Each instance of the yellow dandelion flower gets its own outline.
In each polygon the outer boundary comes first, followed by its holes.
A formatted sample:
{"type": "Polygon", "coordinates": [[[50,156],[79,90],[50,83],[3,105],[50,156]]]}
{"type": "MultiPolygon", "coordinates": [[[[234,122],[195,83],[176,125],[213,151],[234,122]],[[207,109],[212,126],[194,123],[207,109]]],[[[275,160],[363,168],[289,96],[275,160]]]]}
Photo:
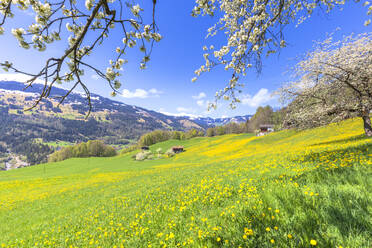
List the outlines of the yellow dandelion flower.
{"type": "Polygon", "coordinates": [[[273,244],[276,242],[274,241],[276,240],[272,239],[269,241],[273,244]]]}
{"type": "Polygon", "coordinates": [[[266,227],[268,228],[264,229],[268,232],[271,230],[270,227],[266,227]]]}
{"type": "Polygon", "coordinates": [[[316,246],[317,245],[317,241],[315,240],[310,240],[310,244],[313,246],[316,246]]]}
{"type": "Polygon", "coordinates": [[[252,229],[244,228],[244,231],[246,235],[253,235],[253,230],[252,229]]]}
{"type": "Polygon", "coordinates": [[[216,240],[218,241],[216,242],[218,242],[222,241],[221,240],[220,236],[219,238],[218,236],[216,240]]]}
{"type": "Polygon", "coordinates": [[[289,234],[286,236],[290,239],[292,239],[294,237],[290,234],[289,234]]]}

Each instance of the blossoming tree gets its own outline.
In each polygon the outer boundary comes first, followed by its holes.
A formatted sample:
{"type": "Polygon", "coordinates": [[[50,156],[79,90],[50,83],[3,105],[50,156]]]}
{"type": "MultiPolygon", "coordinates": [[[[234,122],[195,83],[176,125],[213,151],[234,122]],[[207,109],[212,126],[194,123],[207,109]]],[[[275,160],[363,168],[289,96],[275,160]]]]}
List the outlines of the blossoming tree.
{"type": "Polygon", "coordinates": [[[372,137],[372,130],[370,116],[370,112],[372,109],[372,33],[365,33],[355,36],[351,35],[346,37],[340,41],[334,41],[331,37],[324,41],[317,44],[314,50],[306,54],[305,58],[297,64],[294,70],[295,80],[285,86],[281,90],[281,95],[284,100],[292,101],[288,107],[288,113],[286,119],[287,125],[301,127],[311,127],[324,124],[346,118],[357,116],[363,119],[365,134],[372,137]]]}
{"type": "MultiPolygon", "coordinates": [[[[97,75],[106,80],[113,90],[114,96],[121,85],[118,79],[123,65],[127,62],[124,56],[127,48],[139,45],[144,55],[140,66],[143,70],[149,60],[154,42],[160,41],[162,37],[159,33],[155,20],[155,12],[156,0],[149,0],[153,6],[151,13],[153,22],[146,24],[143,20],[144,11],[135,1],[113,0],[86,0],[84,7],[83,1],[69,0],[46,0],[42,2],[38,0],[0,0],[0,34],[5,31],[3,27],[8,20],[15,15],[14,8],[26,11],[31,8],[35,14],[35,23],[30,23],[27,28],[16,28],[11,31],[18,40],[20,45],[25,49],[32,48],[42,51],[51,43],[57,40],[66,40],[66,48],[59,57],[52,57],[46,60],[40,71],[33,73],[23,71],[15,67],[12,63],[7,61],[0,64],[4,69],[31,76],[27,82],[30,87],[38,78],[44,80],[45,86],[38,102],[49,95],[54,84],[69,81],[75,82],[70,92],[79,85],[85,90],[88,100],[90,100],[89,87],[80,79],[86,69],[93,70],[97,75]],[[87,62],[87,57],[95,52],[96,47],[112,37],[110,31],[113,29],[121,30],[123,36],[122,43],[112,49],[117,52],[116,56],[110,60],[106,71],[100,71],[97,66],[87,62]],[[70,35],[65,35],[65,28],[70,35]]],[[[263,56],[275,53],[281,48],[286,47],[283,30],[286,25],[295,22],[299,24],[311,15],[315,9],[321,9],[328,12],[345,4],[345,1],[325,0],[196,0],[196,5],[192,12],[192,16],[205,15],[213,15],[220,16],[219,20],[208,31],[208,36],[213,36],[222,31],[226,36],[226,43],[219,47],[204,47],[205,64],[195,71],[196,77],[191,80],[195,82],[202,73],[211,71],[212,68],[221,65],[227,70],[231,71],[231,78],[224,89],[216,93],[216,99],[224,98],[231,101],[231,108],[239,101],[237,94],[243,84],[239,81],[246,73],[249,68],[253,67],[260,73],[263,56]]],[[[368,16],[372,11],[369,2],[365,1],[368,11],[368,16]]],[[[215,103],[211,103],[210,107],[216,107],[215,103]]],[[[61,96],[62,103],[66,96],[61,96]]],[[[365,24],[370,24],[370,19],[365,24]]]]}
{"type": "Polygon", "coordinates": [[[27,29],[20,28],[10,30],[23,48],[27,49],[31,47],[43,52],[49,44],[61,39],[65,30],[70,34],[66,36],[66,49],[62,52],[60,57],[52,57],[46,60],[44,65],[38,73],[29,73],[16,68],[9,60],[0,64],[6,72],[10,70],[31,76],[27,83],[29,88],[38,78],[44,80],[45,86],[35,106],[44,98],[48,97],[54,84],[73,81],[73,85],[67,94],[61,97],[60,103],[79,85],[83,88],[87,96],[88,102],[91,108],[89,88],[81,77],[86,69],[92,70],[100,77],[107,81],[113,90],[112,95],[116,95],[117,90],[122,86],[118,79],[122,67],[127,61],[124,57],[126,49],[139,45],[144,55],[140,66],[143,70],[149,60],[154,42],[160,41],[162,37],[158,32],[155,20],[155,12],[156,0],[152,0],[152,22],[148,24],[144,23],[141,13],[143,9],[138,5],[120,1],[115,4],[113,0],[85,0],[85,6],[75,0],[52,0],[43,2],[32,0],[0,0],[0,12],[3,16],[0,21],[0,35],[4,32],[3,26],[8,19],[14,16],[13,8],[17,7],[25,11],[31,8],[35,13],[35,22],[30,24],[27,29]],[[86,61],[87,57],[93,53],[96,47],[102,44],[104,40],[110,38],[111,29],[119,29],[123,35],[122,43],[115,48],[116,54],[110,61],[106,71],[102,71],[96,66],[86,61]],[[88,32],[91,36],[88,40],[88,32]]]}

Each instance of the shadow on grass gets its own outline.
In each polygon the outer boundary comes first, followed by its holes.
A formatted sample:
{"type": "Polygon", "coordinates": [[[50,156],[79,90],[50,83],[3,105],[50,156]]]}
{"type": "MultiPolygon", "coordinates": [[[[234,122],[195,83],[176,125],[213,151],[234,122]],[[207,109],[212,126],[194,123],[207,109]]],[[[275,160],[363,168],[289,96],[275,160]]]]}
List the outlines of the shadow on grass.
{"type": "MultiPolygon", "coordinates": [[[[326,163],[324,162],[331,163],[329,162],[339,163],[347,154],[352,153],[359,152],[364,155],[361,156],[367,156],[371,153],[370,149],[372,148],[372,138],[370,143],[360,144],[346,148],[342,149],[336,149],[327,151],[317,152],[312,152],[312,153],[301,156],[291,159],[292,162],[307,163],[326,163]]],[[[355,163],[359,163],[359,159],[353,162],[355,163]]]]}
{"type": "MultiPolygon", "coordinates": [[[[299,177],[299,183],[308,185],[316,191],[321,192],[321,197],[316,201],[320,201],[317,209],[313,209],[308,203],[304,205],[304,209],[317,212],[313,214],[305,214],[309,217],[301,224],[304,226],[311,226],[311,222],[315,221],[319,224],[319,219],[322,219],[321,223],[327,223],[327,225],[320,226],[317,224],[313,225],[314,229],[312,231],[319,231],[321,238],[325,234],[339,238],[346,239],[352,236],[357,236],[370,237],[372,230],[371,216],[369,207],[372,205],[371,196],[369,190],[372,186],[372,171],[370,167],[358,166],[339,168],[328,171],[321,168],[303,175],[299,177]],[[340,234],[335,233],[336,229],[340,234]]],[[[323,245],[330,246],[332,241],[325,237],[322,241],[323,245]]]]}
{"type": "Polygon", "coordinates": [[[363,135],[358,135],[356,136],[343,139],[340,139],[332,141],[316,143],[308,145],[310,147],[322,145],[338,144],[353,141],[368,139],[371,139],[372,142],[372,140],[371,137],[367,137],[366,135],[362,134],[363,135]]]}

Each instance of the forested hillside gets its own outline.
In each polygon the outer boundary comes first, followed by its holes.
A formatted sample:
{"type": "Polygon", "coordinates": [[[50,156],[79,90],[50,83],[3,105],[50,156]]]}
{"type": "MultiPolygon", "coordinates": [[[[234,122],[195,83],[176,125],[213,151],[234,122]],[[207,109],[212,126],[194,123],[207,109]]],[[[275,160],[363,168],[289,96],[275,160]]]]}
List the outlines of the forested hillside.
{"type": "Polygon", "coordinates": [[[158,129],[186,131],[192,128],[202,130],[220,124],[232,121],[246,121],[250,116],[245,116],[233,118],[196,118],[169,116],[153,111],[111,100],[92,93],[92,112],[86,120],[89,108],[84,95],[76,93],[70,94],[62,104],[58,107],[58,97],[65,94],[66,90],[57,87],[52,90],[50,99],[45,99],[37,106],[30,111],[23,110],[32,106],[38,98],[38,93],[41,92],[42,85],[36,84],[26,90],[23,83],[8,81],[0,81],[0,123],[0,143],[5,151],[0,162],[0,169],[7,162],[11,160],[9,153],[15,154],[22,160],[30,164],[35,164],[46,161],[47,155],[63,144],[70,144],[95,140],[103,140],[106,144],[115,145],[121,147],[137,139],[143,134],[158,129]]]}
{"type": "Polygon", "coordinates": [[[188,119],[163,115],[163,114],[115,101],[96,95],[92,96],[93,109],[90,116],[86,119],[89,108],[83,94],[70,94],[62,105],[58,106],[58,96],[66,93],[65,89],[55,88],[51,93],[51,99],[45,99],[36,107],[28,112],[23,110],[32,106],[36,101],[42,85],[35,85],[31,88],[24,90],[25,85],[18,82],[9,82],[1,81],[0,86],[0,128],[0,137],[3,153],[0,165],[4,167],[4,163],[11,163],[12,158],[10,154],[16,155],[17,160],[25,161],[30,164],[35,164],[46,161],[48,155],[61,144],[69,144],[98,139],[102,140],[106,143],[120,147],[129,143],[147,132],[157,129],[182,130],[193,128],[202,130],[203,126],[197,124],[188,119]]]}

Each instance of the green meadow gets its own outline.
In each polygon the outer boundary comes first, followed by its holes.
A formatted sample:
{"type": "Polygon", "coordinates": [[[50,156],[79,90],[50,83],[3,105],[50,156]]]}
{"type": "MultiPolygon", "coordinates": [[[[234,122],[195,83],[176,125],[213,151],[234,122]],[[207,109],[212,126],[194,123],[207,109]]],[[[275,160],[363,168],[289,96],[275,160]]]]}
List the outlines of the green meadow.
{"type": "Polygon", "coordinates": [[[372,139],[364,137],[361,119],[353,119],[314,129],[301,131],[287,130],[259,137],[249,134],[227,135],[215,137],[201,137],[183,141],[170,140],[149,147],[155,154],[159,147],[164,151],[175,145],[183,145],[186,151],[171,157],[137,162],[131,157],[139,151],[109,158],[91,158],[71,159],[61,162],[44,164],[0,173],[0,247],[309,247],[372,247],[372,139]]]}

